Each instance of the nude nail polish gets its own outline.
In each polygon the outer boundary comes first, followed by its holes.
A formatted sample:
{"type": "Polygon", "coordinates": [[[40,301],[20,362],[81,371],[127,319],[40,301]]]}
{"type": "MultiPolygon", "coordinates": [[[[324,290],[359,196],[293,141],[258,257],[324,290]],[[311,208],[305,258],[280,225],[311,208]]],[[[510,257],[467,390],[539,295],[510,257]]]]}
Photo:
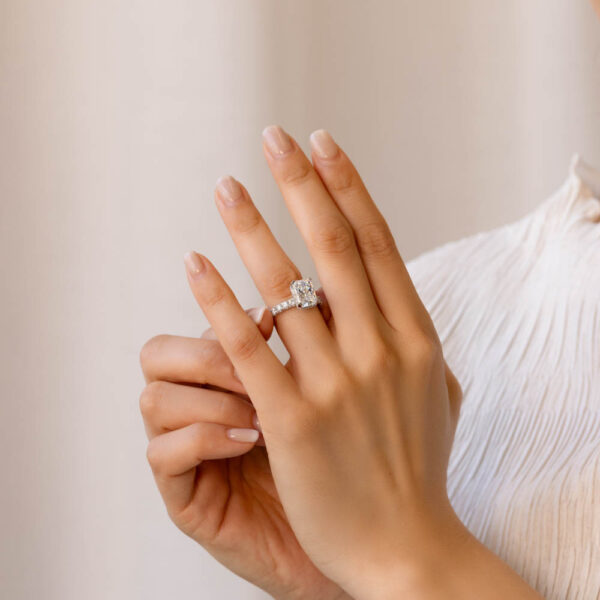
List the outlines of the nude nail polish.
{"type": "Polygon", "coordinates": [[[323,129],[321,129],[313,132],[310,136],[310,140],[311,146],[317,156],[321,158],[328,159],[333,158],[338,155],[339,149],[329,132],[323,129]]]}
{"type": "Polygon", "coordinates": [[[266,306],[262,306],[264,307],[257,308],[253,308],[248,311],[248,314],[251,318],[257,325],[261,322],[265,312],[266,308],[266,306]]]}
{"type": "Polygon", "coordinates": [[[226,430],[226,434],[228,438],[236,441],[243,442],[256,442],[259,436],[259,432],[257,430],[248,428],[231,428],[226,430]]]}
{"type": "Polygon", "coordinates": [[[243,192],[238,182],[232,177],[227,175],[220,177],[217,181],[217,193],[224,203],[230,206],[233,206],[240,202],[243,198],[243,192]]]}
{"type": "Polygon", "coordinates": [[[193,251],[189,251],[184,256],[184,260],[187,270],[191,277],[195,278],[200,276],[205,270],[205,266],[199,254],[193,251]]]}
{"type": "Polygon", "coordinates": [[[262,133],[265,142],[270,153],[275,157],[283,155],[289,152],[294,148],[289,137],[285,131],[279,125],[272,125],[265,128],[262,133]]]}
{"type": "Polygon", "coordinates": [[[253,416],[253,424],[257,431],[262,431],[262,430],[256,411],[253,416]]]}

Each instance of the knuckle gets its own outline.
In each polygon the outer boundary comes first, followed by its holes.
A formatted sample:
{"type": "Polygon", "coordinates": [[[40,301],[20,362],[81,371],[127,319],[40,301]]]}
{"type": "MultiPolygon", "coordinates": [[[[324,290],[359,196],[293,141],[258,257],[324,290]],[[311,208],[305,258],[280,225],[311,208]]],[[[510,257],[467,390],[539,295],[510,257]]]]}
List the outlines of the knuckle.
{"type": "Polygon", "coordinates": [[[231,394],[219,394],[217,421],[224,423],[232,423],[248,414],[251,414],[253,410],[250,406],[246,406],[246,402],[231,394]]]}
{"type": "Polygon", "coordinates": [[[154,381],[147,385],[142,392],[140,396],[139,403],[140,411],[144,419],[149,419],[155,416],[159,409],[160,404],[161,404],[164,392],[164,383],[159,381],[154,381]]]}
{"type": "Polygon", "coordinates": [[[322,409],[321,417],[325,418],[329,415],[333,415],[338,414],[348,402],[350,398],[354,396],[359,388],[358,382],[360,377],[356,369],[350,370],[344,366],[339,366],[338,368],[334,367],[330,372],[330,376],[323,383],[321,392],[315,398],[315,403],[319,409],[322,409]]]}
{"type": "Polygon", "coordinates": [[[349,225],[338,219],[331,219],[320,224],[313,234],[311,242],[313,247],[319,251],[328,254],[341,254],[348,251],[354,243],[353,235],[349,225]]]}
{"type": "Polygon", "coordinates": [[[416,370],[422,372],[429,372],[442,357],[441,345],[432,336],[422,333],[413,338],[407,346],[405,360],[411,370],[416,370]]]}
{"type": "Polygon", "coordinates": [[[203,301],[204,305],[208,307],[212,307],[217,305],[222,302],[226,298],[227,294],[226,289],[221,283],[217,283],[203,289],[203,301]]]}
{"type": "Polygon", "coordinates": [[[301,185],[310,179],[312,172],[312,168],[306,160],[299,160],[295,161],[292,161],[285,166],[280,176],[281,182],[287,186],[294,186],[301,185]]]}
{"type": "Polygon", "coordinates": [[[262,218],[257,210],[251,210],[245,214],[237,216],[239,217],[233,220],[232,227],[236,233],[247,234],[255,232],[259,227],[262,221],[262,218]]]}
{"type": "Polygon", "coordinates": [[[298,441],[309,438],[317,431],[320,421],[320,412],[316,405],[307,405],[292,411],[286,410],[284,415],[282,415],[279,425],[279,429],[286,440],[293,441],[298,441]]]}
{"type": "Polygon", "coordinates": [[[362,254],[369,258],[381,258],[385,259],[396,255],[397,249],[394,238],[387,224],[380,222],[371,222],[360,226],[357,231],[357,239],[362,254]]]}
{"type": "Polygon", "coordinates": [[[143,369],[148,366],[160,351],[160,349],[169,336],[165,334],[161,334],[153,337],[144,343],[140,351],[140,363],[143,369]]]}
{"type": "Polygon", "coordinates": [[[368,361],[368,370],[371,375],[378,379],[382,376],[392,375],[398,371],[399,365],[398,357],[395,349],[381,341],[380,340],[370,352],[370,358],[368,361]]]}
{"type": "Polygon", "coordinates": [[[327,186],[334,192],[347,192],[358,188],[355,170],[346,165],[344,165],[339,168],[334,169],[327,179],[327,186]]]}
{"type": "Polygon", "coordinates": [[[449,396],[450,400],[452,403],[460,405],[462,401],[463,397],[463,391],[462,387],[460,383],[452,371],[447,367],[447,376],[446,378],[449,396]]]}
{"type": "Polygon", "coordinates": [[[146,458],[152,470],[155,475],[159,475],[162,470],[162,453],[158,442],[158,438],[153,438],[149,443],[146,450],[146,458]]]}
{"type": "Polygon", "coordinates": [[[255,327],[254,329],[240,332],[231,340],[231,352],[236,358],[243,361],[251,359],[256,353],[262,340],[262,336],[255,327]]]}
{"type": "Polygon", "coordinates": [[[356,391],[357,386],[353,376],[343,368],[333,379],[330,387],[328,391],[328,399],[327,406],[340,406],[356,391]]]}
{"type": "Polygon", "coordinates": [[[205,426],[202,422],[197,422],[191,424],[188,426],[193,445],[199,454],[198,459],[202,458],[201,453],[203,448],[202,448],[205,443],[205,426]]]}
{"type": "Polygon", "coordinates": [[[226,354],[225,354],[220,342],[217,340],[209,340],[204,343],[196,345],[194,349],[193,359],[195,364],[200,368],[202,373],[206,375],[219,370],[227,360],[226,354]]]}
{"type": "Polygon", "coordinates": [[[273,270],[268,276],[266,283],[267,290],[277,298],[290,295],[290,284],[292,281],[301,278],[297,269],[290,263],[287,264],[273,270]]]}

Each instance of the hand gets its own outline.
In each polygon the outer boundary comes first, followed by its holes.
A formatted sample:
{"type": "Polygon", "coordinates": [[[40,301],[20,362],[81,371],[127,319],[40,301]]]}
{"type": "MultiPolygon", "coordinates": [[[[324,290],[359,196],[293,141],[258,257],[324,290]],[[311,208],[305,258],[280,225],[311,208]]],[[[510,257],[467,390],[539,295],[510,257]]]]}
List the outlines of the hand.
{"type": "MultiPolygon", "coordinates": [[[[228,428],[254,428],[255,411],[240,381],[235,376],[233,366],[210,328],[204,332],[201,339],[158,335],[145,344],[141,353],[141,362],[147,385],[140,398],[140,406],[149,440],[148,457],[169,514],[178,527],[201,544],[228,568],[279,599],[341,600],[350,598],[337,585],[319,572],[299,545],[283,511],[274,485],[261,434],[257,442],[232,441],[225,435],[228,428]]],[[[268,341],[273,329],[273,320],[268,310],[251,309],[246,312],[254,319],[263,338],[268,341]]]]}
{"type": "MultiPolygon", "coordinates": [[[[258,413],[276,486],[284,509],[299,542],[318,569],[356,598],[422,597],[432,573],[447,578],[446,595],[457,579],[452,567],[474,539],[455,515],[446,492],[446,472],[462,395],[458,382],[446,365],[436,330],[412,283],[388,227],[347,156],[324,131],[311,135],[313,166],[296,143],[278,126],[265,129],[264,150],[269,166],[314,261],[332,312],[327,324],[318,310],[289,310],[277,316],[276,328],[290,355],[290,363],[282,366],[212,264],[196,252],[186,255],[188,277],[193,293],[239,374],[258,413]]],[[[273,305],[289,295],[288,285],[301,274],[282,250],[252,202],[246,189],[232,178],[224,178],[216,190],[217,205],[234,242],[266,304],[273,305]]]]}
{"type": "MultiPolygon", "coordinates": [[[[315,262],[333,316],[328,327],[318,310],[291,310],[277,316],[277,329],[292,358],[287,368],[278,361],[212,265],[199,255],[188,255],[188,273],[193,292],[235,366],[258,413],[279,495],[298,540],[319,569],[342,585],[368,561],[382,564],[399,555],[412,562],[416,554],[429,552],[423,534],[436,540],[449,528],[459,530],[446,493],[446,469],[460,404],[460,386],[445,364],[435,329],[411,282],[388,228],[349,160],[338,147],[331,148],[337,154],[321,159],[313,152],[315,169],[295,142],[279,129],[274,129],[271,139],[281,142],[288,152],[271,151],[267,138],[265,154],[278,185],[315,262]]],[[[301,275],[271,234],[243,187],[230,177],[217,189],[217,204],[235,244],[266,303],[272,305],[289,295],[288,284],[301,275]]]]}

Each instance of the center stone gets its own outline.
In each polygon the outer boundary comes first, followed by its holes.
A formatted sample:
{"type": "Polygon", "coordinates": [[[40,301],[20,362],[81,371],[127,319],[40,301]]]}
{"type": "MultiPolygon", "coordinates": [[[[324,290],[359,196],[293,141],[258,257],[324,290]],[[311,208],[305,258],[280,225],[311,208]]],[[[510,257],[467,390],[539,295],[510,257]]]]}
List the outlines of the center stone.
{"type": "Polygon", "coordinates": [[[307,308],[316,306],[318,299],[312,280],[309,277],[308,279],[296,280],[291,283],[290,288],[293,297],[299,308],[307,308]]]}

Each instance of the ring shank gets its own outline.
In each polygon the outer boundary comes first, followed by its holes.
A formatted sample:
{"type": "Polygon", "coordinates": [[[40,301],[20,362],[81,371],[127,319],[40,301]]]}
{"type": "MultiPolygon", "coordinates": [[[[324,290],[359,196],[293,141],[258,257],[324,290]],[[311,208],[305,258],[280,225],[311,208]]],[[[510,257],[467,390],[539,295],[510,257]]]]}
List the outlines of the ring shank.
{"type": "Polygon", "coordinates": [[[290,308],[293,308],[297,306],[297,304],[294,298],[292,296],[286,300],[277,304],[270,309],[271,314],[274,316],[290,308]]]}

